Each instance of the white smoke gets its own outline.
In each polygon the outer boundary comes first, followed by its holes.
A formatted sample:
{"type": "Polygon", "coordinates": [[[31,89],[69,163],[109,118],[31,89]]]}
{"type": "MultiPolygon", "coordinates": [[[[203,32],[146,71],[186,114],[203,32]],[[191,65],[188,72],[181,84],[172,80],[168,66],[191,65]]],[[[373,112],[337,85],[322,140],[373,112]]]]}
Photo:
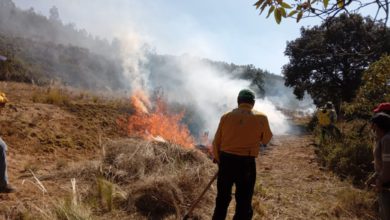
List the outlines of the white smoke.
{"type": "Polygon", "coordinates": [[[120,36],[120,57],[122,61],[123,74],[126,80],[128,80],[130,87],[132,91],[142,90],[147,92],[149,87],[148,82],[149,74],[149,70],[145,69],[143,64],[148,62],[146,55],[147,50],[146,45],[147,45],[141,37],[137,34],[133,32],[134,33],[125,33],[120,36]]]}
{"type": "Polygon", "coordinates": [[[283,113],[276,109],[275,105],[269,100],[266,98],[260,100],[256,100],[256,102],[254,108],[256,110],[266,114],[268,118],[270,125],[271,131],[275,134],[279,135],[281,134],[285,134],[289,131],[290,127],[286,117],[283,113]]]}
{"type": "MultiPolygon", "coordinates": [[[[219,69],[198,59],[189,57],[184,58],[186,59],[181,59],[180,65],[184,72],[182,83],[184,84],[181,86],[191,94],[192,100],[205,118],[205,129],[210,131],[210,134],[214,134],[218,125],[221,115],[237,107],[237,96],[240,90],[245,88],[249,88],[250,82],[243,80],[231,78],[230,74],[223,72],[219,69]]],[[[263,100],[259,99],[256,101],[255,110],[266,113],[269,119],[271,128],[275,134],[282,134],[288,131],[289,126],[284,115],[279,111],[276,108],[271,102],[266,99],[263,100]]]]}
{"type": "MultiPolygon", "coordinates": [[[[217,67],[211,63],[196,57],[192,57],[188,55],[177,57],[173,56],[163,64],[158,65],[158,69],[149,69],[144,66],[148,62],[154,63],[144,54],[148,52],[143,48],[145,43],[134,35],[131,35],[126,41],[122,42],[123,46],[121,55],[125,72],[133,91],[141,89],[150,94],[156,89],[162,89],[169,102],[176,102],[195,109],[202,119],[202,126],[200,133],[208,131],[211,139],[215,132],[222,114],[231,110],[237,107],[237,96],[240,90],[244,88],[249,88],[250,82],[246,80],[237,79],[223,69],[217,67]],[[150,71],[156,71],[151,73],[150,71]]],[[[268,116],[271,128],[274,134],[282,134],[288,131],[289,126],[285,116],[267,99],[262,100],[257,99],[255,109],[266,114],[268,116]]]]}
{"type": "Polygon", "coordinates": [[[222,72],[209,64],[206,63],[196,58],[186,57],[179,62],[180,67],[185,74],[182,77],[183,85],[179,86],[188,93],[192,99],[186,99],[186,97],[181,101],[186,102],[190,101],[194,103],[199,110],[201,115],[203,115],[205,120],[205,130],[209,130],[210,134],[214,134],[219,123],[219,119],[223,113],[228,111],[236,106],[236,98],[239,91],[243,88],[249,88],[249,82],[244,80],[233,79],[229,77],[229,74],[222,72]]]}

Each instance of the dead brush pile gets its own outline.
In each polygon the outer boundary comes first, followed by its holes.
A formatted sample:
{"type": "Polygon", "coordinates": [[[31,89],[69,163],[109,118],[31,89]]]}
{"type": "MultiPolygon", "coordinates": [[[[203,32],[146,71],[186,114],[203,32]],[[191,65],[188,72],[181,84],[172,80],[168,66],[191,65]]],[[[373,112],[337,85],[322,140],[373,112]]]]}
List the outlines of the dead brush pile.
{"type": "MultiPolygon", "coordinates": [[[[59,178],[77,178],[83,184],[80,188],[89,187],[80,195],[86,203],[90,203],[94,215],[98,216],[102,214],[102,208],[106,211],[118,211],[137,218],[158,219],[176,219],[185,214],[191,204],[201,192],[218,169],[205,154],[195,149],[185,149],[179,146],[167,143],[145,141],[136,139],[125,139],[117,141],[110,141],[104,145],[102,161],[90,161],[71,167],[44,179],[59,178]]],[[[192,215],[197,219],[207,219],[211,214],[215,193],[210,191],[202,200],[192,215]]]]}

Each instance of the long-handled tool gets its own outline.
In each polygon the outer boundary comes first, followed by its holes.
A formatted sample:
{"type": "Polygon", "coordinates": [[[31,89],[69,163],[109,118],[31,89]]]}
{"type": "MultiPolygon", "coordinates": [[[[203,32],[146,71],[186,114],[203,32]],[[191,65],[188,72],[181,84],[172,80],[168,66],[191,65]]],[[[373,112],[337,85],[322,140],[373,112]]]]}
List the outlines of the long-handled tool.
{"type": "Polygon", "coordinates": [[[217,177],[218,175],[218,171],[212,178],[208,184],[198,198],[194,201],[190,207],[189,211],[186,214],[183,218],[183,220],[185,220],[189,219],[190,216],[192,212],[201,199],[210,187],[217,177]]]}

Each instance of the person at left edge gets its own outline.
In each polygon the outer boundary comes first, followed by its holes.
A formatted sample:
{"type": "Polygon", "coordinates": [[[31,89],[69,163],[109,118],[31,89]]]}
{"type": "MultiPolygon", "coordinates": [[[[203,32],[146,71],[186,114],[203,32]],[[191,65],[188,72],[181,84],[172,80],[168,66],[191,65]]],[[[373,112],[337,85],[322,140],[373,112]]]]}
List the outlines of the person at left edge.
{"type": "MultiPolygon", "coordinates": [[[[6,156],[7,146],[5,142],[3,141],[1,137],[0,138],[0,193],[11,193],[15,191],[13,187],[9,185],[8,180],[7,169],[6,156]]],[[[3,113],[3,109],[8,101],[5,94],[1,92],[0,93],[0,113],[3,113]]]]}

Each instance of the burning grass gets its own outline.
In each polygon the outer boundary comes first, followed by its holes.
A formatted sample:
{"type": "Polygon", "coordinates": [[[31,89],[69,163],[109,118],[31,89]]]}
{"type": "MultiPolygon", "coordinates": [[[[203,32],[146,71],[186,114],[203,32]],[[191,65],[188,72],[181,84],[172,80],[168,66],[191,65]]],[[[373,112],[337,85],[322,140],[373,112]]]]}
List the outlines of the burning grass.
{"type": "Polygon", "coordinates": [[[151,107],[151,103],[146,95],[139,91],[134,94],[131,98],[131,103],[134,109],[134,113],[128,116],[117,119],[119,126],[123,128],[129,136],[141,137],[149,140],[156,137],[162,137],[164,140],[187,147],[194,147],[194,141],[187,126],[181,122],[184,116],[184,112],[174,113],[169,112],[167,105],[161,96],[157,97],[153,107],[151,107]]]}

